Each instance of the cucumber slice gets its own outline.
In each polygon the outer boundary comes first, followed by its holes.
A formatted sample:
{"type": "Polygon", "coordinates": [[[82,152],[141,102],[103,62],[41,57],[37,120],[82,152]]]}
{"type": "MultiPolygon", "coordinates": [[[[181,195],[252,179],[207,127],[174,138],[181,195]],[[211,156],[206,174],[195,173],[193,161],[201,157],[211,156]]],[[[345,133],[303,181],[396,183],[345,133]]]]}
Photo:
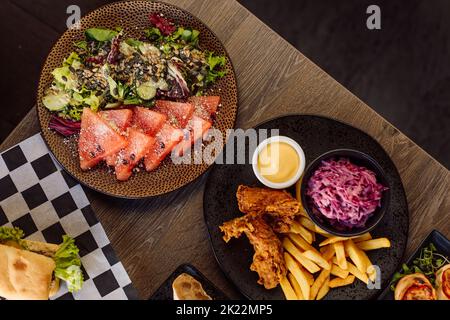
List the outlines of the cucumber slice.
{"type": "Polygon", "coordinates": [[[121,106],[122,103],[120,102],[113,102],[115,103],[110,103],[106,104],[105,109],[113,109],[121,106]]]}
{"type": "Polygon", "coordinates": [[[138,96],[144,100],[150,100],[155,97],[157,91],[156,88],[153,83],[149,82],[147,82],[142,84],[137,88],[137,92],[138,96]]]}
{"type": "Polygon", "coordinates": [[[112,97],[118,100],[119,98],[118,86],[116,82],[109,76],[108,75],[107,79],[109,86],[110,93],[112,97]]]}
{"type": "Polygon", "coordinates": [[[59,92],[61,93],[50,93],[45,96],[44,96],[42,101],[45,107],[51,111],[59,111],[66,107],[69,104],[70,100],[70,95],[64,92],[59,92]]]}
{"type": "Polygon", "coordinates": [[[189,41],[192,35],[192,32],[191,31],[186,29],[187,30],[184,30],[181,36],[181,38],[185,41],[189,41]]]}

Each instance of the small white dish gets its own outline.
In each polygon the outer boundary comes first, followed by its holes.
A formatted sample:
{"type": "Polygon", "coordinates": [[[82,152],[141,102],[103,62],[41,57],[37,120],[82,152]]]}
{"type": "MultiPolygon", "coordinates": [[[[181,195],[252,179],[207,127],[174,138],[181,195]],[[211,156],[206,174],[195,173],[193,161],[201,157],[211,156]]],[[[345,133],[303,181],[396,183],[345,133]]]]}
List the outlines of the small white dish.
{"type": "Polygon", "coordinates": [[[266,139],[261,142],[255,150],[252,157],[252,167],[255,174],[259,181],[269,188],[278,189],[284,189],[289,187],[295,184],[299,180],[303,173],[305,169],[306,160],[305,155],[303,150],[297,142],[290,138],[285,136],[275,136],[266,139]],[[261,151],[270,143],[285,143],[291,146],[295,150],[298,155],[299,159],[299,165],[296,173],[289,180],[279,183],[270,181],[263,176],[260,172],[258,165],[258,157],[261,151]]]}

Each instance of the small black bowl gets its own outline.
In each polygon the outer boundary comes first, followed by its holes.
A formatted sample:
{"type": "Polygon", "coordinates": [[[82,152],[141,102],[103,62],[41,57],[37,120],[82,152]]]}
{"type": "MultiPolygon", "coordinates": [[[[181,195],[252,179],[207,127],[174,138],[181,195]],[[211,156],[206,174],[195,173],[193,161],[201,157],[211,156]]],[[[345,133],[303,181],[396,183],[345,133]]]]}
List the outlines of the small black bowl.
{"type": "Polygon", "coordinates": [[[373,229],[381,221],[389,206],[390,196],[390,188],[384,172],[380,165],[370,156],[362,152],[350,149],[338,149],[327,152],[316,159],[309,164],[304,173],[301,184],[301,195],[302,203],[311,220],[317,224],[323,230],[331,234],[344,237],[348,237],[360,235],[373,229]],[[348,158],[353,164],[364,167],[374,172],[377,178],[377,182],[388,188],[383,193],[381,201],[381,206],[374,211],[367,221],[364,227],[348,229],[349,228],[338,228],[332,225],[328,219],[320,214],[318,212],[307,193],[307,188],[308,182],[315,171],[321,165],[323,160],[328,160],[332,158],[338,159],[341,158],[348,158]]]}

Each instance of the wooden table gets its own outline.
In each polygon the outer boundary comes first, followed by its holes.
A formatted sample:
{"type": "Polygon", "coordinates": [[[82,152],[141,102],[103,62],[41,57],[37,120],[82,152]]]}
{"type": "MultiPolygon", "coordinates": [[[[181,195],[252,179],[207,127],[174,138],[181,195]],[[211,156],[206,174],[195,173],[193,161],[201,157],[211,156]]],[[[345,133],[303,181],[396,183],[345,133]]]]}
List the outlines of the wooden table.
{"type": "MultiPolygon", "coordinates": [[[[239,111],[236,126],[240,128],[249,128],[266,119],[289,113],[318,114],[338,119],[363,130],[379,141],[395,163],[403,181],[409,205],[410,215],[410,224],[407,256],[432,229],[439,229],[445,236],[450,237],[450,172],[388,122],[333,79],[234,0],[223,1],[215,0],[165,0],[189,11],[198,17],[212,29],[222,41],[229,53],[235,68],[239,89],[239,111]]],[[[115,199],[86,189],[88,196],[114,247],[140,294],[141,298],[148,298],[177,266],[186,262],[194,264],[212,281],[232,298],[240,298],[239,294],[225,278],[214,258],[203,219],[202,201],[205,176],[177,191],[162,197],[136,201],[115,199]]],[[[0,147],[3,150],[38,132],[39,128],[34,107],[0,147]]]]}

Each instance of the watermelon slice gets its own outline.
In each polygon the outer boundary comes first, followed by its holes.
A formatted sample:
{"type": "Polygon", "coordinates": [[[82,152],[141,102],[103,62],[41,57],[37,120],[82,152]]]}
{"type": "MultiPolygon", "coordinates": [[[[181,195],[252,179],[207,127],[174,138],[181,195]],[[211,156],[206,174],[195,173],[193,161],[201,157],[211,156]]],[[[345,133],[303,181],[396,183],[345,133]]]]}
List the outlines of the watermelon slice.
{"type": "MultiPolygon", "coordinates": [[[[108,122],[113,128],[122,133],[131,125],[133,117],[133,113],[131,109],[120,109],[116,110],[111,110],[103,111],[99,112],[100,117],[108,122]]],[[[117,159],[117,154],[106,156],[105,161],[108,166],[115,166],[117,159]]]]}
{"type": "Polygon", "coordinates": [[[185,103],[175,102],[163,100],[156,100],[156,106],[155,110],[164,114],[167,115],[169,123],[173,125],[174,127],[179,128],[185,128],[185,127],[192,116],[194,111],[194,106],[190,103],[185,103]]]}
{"type": "Polygon", "coordinates": [[[145,156],[154,145],[156,141],[155,138],[143,133],[139,130],[131,127],[128,131],[128,146],[124,149],[120,151],[118,155],[118,160],[115,169],[117,179],[121,181],[126,181],[131,176],[133,168],[138,164],[141,159],[145,156]]]}
{"type": "Polygon", "coordinates": [[[163,114],[141,107],[134,107],[134,114],[133,121],[135,126],[142,129],[145,133],[154,136],[156,135],[166,121],[167,120],[167,116],[163,114]]]}
{"type": "Polygon", "coordinates": [[[100,117],[107,121],[110,124],[115,128],[120,131],[124,131],[130,126],[132,121],[133,113],[131,109],[117,109],[119,110],[114,110],[100,111],[99,113],[100,117]]]}
{"type": "Polygon", "coordinates": [[[184,139],[174,148],[174,152],[180,156],[182,156],[198,139],[203,139],[212,125],[212,123],[201,118],[195,115],[194,115],[187,125],[184,130],[184,139]]]}
{"type": "Polygon", "coordinates": [[[112,128],[108,123],[95,113],[88,108],[85,107],[81,118],[81,128],[78,146],[81,170],[86,170],[90,169],[96,165],[106,157],[116,153],[128,144],[127,140],[112,128]]]}
{"type": "Polygon", "coordinates": [[[194,114],[205,120],[210,121],[212,117],[217,111],[218,107],[220,103],[220,96],[192,96],[187,100],[194,105],[194,114]]]}
{"type": "Polygon", "coordinates": [[[183,131],[174,127],[167,123],[163,125],[163,126],[159,133],[156,136],[157,141],[146,156],[144,161],[145,165],[147,171],[151,171],[157,168],[164,159],[172,150],[183,138],[183,131]]]}

